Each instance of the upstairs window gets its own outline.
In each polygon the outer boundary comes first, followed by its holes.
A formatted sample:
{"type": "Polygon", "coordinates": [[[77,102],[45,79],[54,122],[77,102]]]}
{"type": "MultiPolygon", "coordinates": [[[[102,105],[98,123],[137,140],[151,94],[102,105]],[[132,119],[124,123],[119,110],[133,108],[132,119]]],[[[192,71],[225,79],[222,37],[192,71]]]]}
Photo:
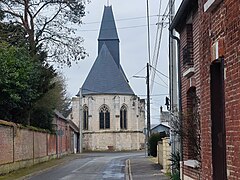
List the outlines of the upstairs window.
{"type": "Polygon", "coordinates": [[[98,125],[100,125],[100,129],[110,129],[110,114],[109,109],[106,105],[102,105],[99,112],[99,120],[100,124],[98,125]]]}
{"type": "Polygon", "coordinates": [[[185,65],[193,65],[193,33],[192,24],[187,24],[186,29],[187,33],[186,31],[187,35],[187,44],[183,47],[182,51],[183,63],[185,65]]]}
{"type": "Polygon", "coordinates": [[[83,106],[83,128],[84,130],[88,130],[88,107],[87,106],[83,106]]]}
{"type": "Polygon", "coordinates": [[[123,129],[127,129],[127,107],[124,105],[123,105],[120,110],[120,128],[123,129]]]}

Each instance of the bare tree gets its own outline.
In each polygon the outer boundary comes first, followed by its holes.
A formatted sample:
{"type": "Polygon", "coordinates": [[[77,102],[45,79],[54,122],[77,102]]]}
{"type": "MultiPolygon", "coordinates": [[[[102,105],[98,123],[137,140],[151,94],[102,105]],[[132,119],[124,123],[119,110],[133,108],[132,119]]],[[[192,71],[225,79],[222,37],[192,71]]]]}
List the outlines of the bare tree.
{"type": "Polygon", "coordinates": [[[47,60],[60,63],[61,65],[66,64],[71,67],[71,62],[76,61],[83,59],[87,55],[82,45],[83,38],[76,35],[76,29],[73,28],[75,24],[80,25],[82,22],[82,18],[85,14],[85,4],[90,0],[0,0],[0,9],[4,14],[4,22],[9,22],[18,25],[22,26],[26,32],[26,36],[30,53],[34,57],[39,50],[47,52],[48,56],[47,60]]]}
{"type": "Polygon", "coordinates": [[[190,93],[190,94],[192,101],[192,105],[191,109],[182,114],[180,114],[177,116],[172,117],[171,122],[171,126],[173,130],[173,132],[180,136],[184,142],[185,141],[188,145],[188,147],[190,154],[191,155],[193,159],[198,160],[199,163],[201,163],[201,139],[200,134],[201,136],[200,127],[200,112],[199,114],[200,108],[200,100],[196,93],[190,93]]]}

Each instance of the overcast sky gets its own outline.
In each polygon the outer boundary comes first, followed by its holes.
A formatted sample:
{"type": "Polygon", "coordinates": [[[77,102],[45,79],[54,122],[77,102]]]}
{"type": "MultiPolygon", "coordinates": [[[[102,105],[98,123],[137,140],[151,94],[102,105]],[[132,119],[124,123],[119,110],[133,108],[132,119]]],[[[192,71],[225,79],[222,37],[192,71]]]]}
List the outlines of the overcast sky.
{"type": "MultiPolygon", "coordinates": [[[[147,33],[146,18],[146,0],[109,0],[109,5],[112,5],[114,15],[120,41],[120,62],[127,76],[131,86],[136,95],[137,95],[141,98],[146,98],[146,83],[145,79],[132,78],[133,75],[146,76],[146,65],[148,61],[147,33]]],[[[79,64],[73,64],[71,68],[61,69],[67,80],[67,90],[70,96],[70,97],[75,96],[81,86],[86,78],[97,56],[97,42],[104,5],[107,5],[107,0],[92,0],[92,2],[87,5],[86,10],[87,14],[83,19],[84,24],[78,27],[77,34],[81,35],[85,40],[83,45],[90,56],[84,60],[77,63],[79,64]]],[[[155,124],[159,123],[159,109],[161,105],[166,109],[164,103],[169,90],[165,83],[168,83],[168,79],[158,73],[156,73],[154,86],[151,98],[151,123],[155,124]]],[[[166,26],[163,31],[160,55],[158,62],[157,70],[167,75],[168,75],[168,30],[166,26]]],[[[160,3],[161,0],[150,0],[150,6],[151,53],[153,55],[156,33],[158,18],[160,3]]],[[[166,8],[167,0],[162,0],[161,13],[162,15],[166,8]]],[[[178,6],[180,2],[178,0],[177,5],[178,6]]]]}

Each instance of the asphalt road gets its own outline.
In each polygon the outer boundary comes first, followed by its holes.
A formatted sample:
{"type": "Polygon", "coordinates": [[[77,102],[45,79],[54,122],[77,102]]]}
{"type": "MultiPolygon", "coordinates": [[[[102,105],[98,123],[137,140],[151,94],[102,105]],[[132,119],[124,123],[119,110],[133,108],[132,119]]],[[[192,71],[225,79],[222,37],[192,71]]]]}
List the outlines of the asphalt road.
{"type": "Polygon", "coordinates": [[[47,171],[45,171],[37,175],[27,178],[30,180],[103,180],[101,179],[108,180],[121,180],[125,179],[125,163],[127,159],[132,158],[143,155],[143,152],[127,153],[117,153],[86,153],[80,158],[69,162],[63,165],[58,166],[47,171]]]}

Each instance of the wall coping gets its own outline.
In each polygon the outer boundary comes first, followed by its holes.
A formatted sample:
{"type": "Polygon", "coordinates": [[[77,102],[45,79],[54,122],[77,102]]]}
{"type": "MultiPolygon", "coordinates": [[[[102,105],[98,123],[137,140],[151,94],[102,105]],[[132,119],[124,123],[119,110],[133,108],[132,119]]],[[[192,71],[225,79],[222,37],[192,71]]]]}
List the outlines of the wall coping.
{"type": "Polygon", "coordinates": [[[45,129],[43,129],[36,127],[27,125],[25,126],[21,124],[19,124],[9,121],[0,120],[0,125],[12,127],[22,129],[26,129],[32,131],[44,133],[52,134],[49,130],[45,129]]]}

